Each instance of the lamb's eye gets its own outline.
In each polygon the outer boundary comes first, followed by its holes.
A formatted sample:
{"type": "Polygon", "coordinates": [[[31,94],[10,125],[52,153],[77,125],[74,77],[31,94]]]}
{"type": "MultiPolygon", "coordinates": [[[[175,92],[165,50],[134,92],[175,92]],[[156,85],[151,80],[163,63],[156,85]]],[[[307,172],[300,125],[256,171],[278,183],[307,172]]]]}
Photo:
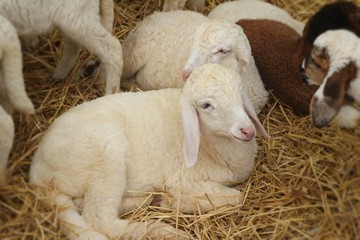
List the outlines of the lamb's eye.
{"type": "Polygon", "coordinates": [[[315,59],[312,58],[311,61],[314,65],[316,68],[321,68],[321,65],[317,63],[315,59]]]}
{"type": "Polygon", "coordinates": [[[205,103],[200,106],[202,109],[206,109],[212,106],[208,103],[205,103]]]}
{"type": "Polygon", "coordinates": [[[216,53],[221,54],[226,54],[231,50],[221,49],[216,53]]]}
{"type": "Polygon", "coordinates": [[[207,113],[211,113],[216,107],[216,102],[211,99],[207,98],[208,99],[202,99],[197,101],[197,106],[199,107],[199,111],[201,108],[201,111],[207,113]]]}

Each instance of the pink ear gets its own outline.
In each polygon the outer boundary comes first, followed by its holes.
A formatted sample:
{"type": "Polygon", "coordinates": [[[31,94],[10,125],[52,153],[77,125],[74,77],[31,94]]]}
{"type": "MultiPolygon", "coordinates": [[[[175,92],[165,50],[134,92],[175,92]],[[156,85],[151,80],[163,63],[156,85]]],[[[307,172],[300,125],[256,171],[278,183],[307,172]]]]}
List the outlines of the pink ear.
{"type": "Polygon", "coordinates": [[[266,131],[258,119],[254,108],[252,104],[244,91],[242,91],[241,96],[242,94],[242,99],[244,104],[245,110],[248,115],[250,118],[256,129],[259,133],[267,138],[270,138],[269,134],[266,131]]]}
{"type": "Polygon", "coordinates": [[[193,166],[196,163],[198,155],[199,146],[200,138],[199,121],[196,109],[188,104],[183,102],[182,107],[183,131],[184,129],[184,153],[186,166],[189,168],[193,166]]]}

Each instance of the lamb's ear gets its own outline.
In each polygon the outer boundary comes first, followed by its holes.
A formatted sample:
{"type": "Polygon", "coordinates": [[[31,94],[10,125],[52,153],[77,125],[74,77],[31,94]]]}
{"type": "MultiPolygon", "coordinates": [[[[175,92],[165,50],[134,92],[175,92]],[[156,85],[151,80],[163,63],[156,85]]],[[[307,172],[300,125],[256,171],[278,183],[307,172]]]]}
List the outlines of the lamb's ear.
{"type": "Polygon", "coordinates": [[[189,168],[193,166],[197,161],[200,139],[200,135],[199,122],[198,115],[196,109],[192,106],[185,100],[181,102],[184,136],[184,153],[186,166],[189,168]]]}
{"type": "Polygon", "coordinates": [[[238,61],[242,61],[245,68],[250,62],[251,58],[251,48],[249,43],[247,39],[243,39],[245,40],[239,41],[239,49],[237,53],[237,57],[238,61]]]}
{"type": "Polygon", "coordinates": [[[269,134],[267,132],[262,125],[258,119],[257,115],[254,108],[247,95],[244,91],[241,91],[242,101],[243,99],[244,107],[246,112],[250,118],[256,129],[259,133],[267,138],[270,138],[269,134]]]}

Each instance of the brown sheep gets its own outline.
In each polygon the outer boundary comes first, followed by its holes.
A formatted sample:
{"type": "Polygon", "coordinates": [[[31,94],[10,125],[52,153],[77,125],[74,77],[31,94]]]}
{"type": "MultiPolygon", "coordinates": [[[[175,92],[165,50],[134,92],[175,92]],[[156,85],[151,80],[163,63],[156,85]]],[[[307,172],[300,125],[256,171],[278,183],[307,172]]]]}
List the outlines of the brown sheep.
{"type": "Polygon", "coordinates": [[[237,22],[243,29],[249,40],[254,58],[261,77],[267,89],[272,90],[275,96],[292,108],[295,114],[300,115],[308,115],[311,100],[318,87],[309,85],[304,81],[306,77],[301,67],[303,61],[311,51],[316,38],[327,30],[343,28],[348,29],[359,35],[360,22],[359,7],[350,2],[335,2],[337,3],[327,4],[308,20],[303,33],[302,37],[291,28],[286,25],[276,21],[262,19],[256,20],[244,19],[237,22]]]}

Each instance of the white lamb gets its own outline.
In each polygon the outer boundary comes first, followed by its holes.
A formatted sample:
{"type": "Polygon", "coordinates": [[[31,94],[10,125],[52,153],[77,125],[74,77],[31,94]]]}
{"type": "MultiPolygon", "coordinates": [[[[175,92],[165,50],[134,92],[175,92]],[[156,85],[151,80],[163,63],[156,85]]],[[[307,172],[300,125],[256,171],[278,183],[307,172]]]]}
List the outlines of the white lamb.
{"type": "Polygon", "coordinates": [[[14,125],[12,117],[11,117],[0,104],[0,185],[4,184],[6,179],[6,171],[9,154],[11,150],[13,144],[14,134],[14,125]]]}
{"type": "Polygon", "coordinates": [[[204,6],[205,0],[164,0],[163,7],[163,11],[170,11],[177,10],[181,10],[185,8],[185,5],[189,7],[189,8],[197,11],[201,11],[201,10],[204,6]]]}
{"type": "Polygon", "coordinates": [[[241,19],[269,19],[278,21],[288,25],[297,31],[301,36],[304,28],[304,23],[296,20],[291,16],[284,10],[272,4],[268,3],[264,1],[254,0],[238,0],[236,1],[231,1],[222,3],[216,6],[208,15],[209,18],[222,18],[227,19],[233,22],[236,22],[241,19]]]}
{"type": "Polygon", "coordinates": [[[349,128],[353,128],[357,126],[360,118],[360,110],[359,106],[360,102],[360,40],[356,34],[347,30],[341,29],[339,30],[331,30],[327,31],[316,38],[312,52],[307,58],[304,64],[306,74],[309,77],[308,82],[313,84],[320,85],[313,97],[311,105],[311,111],[313,122],[316,127],[323,127],[329,124],[334,118],[340,127],[349,128]],[[317,79],[320,75],[322,80],[317,79]]]}
{"type": "Polygon", "coordinates": [[[17,35],[16,30],[13,26],[7,19],[0,15],[0,104],[10,115],[14,109],[22,113],[29,114],[34,113],[34,107],[26,92],[22,71],[22,58],[21,45],[17,35]]]}
{"type": "Polygon", "coordinates": [[[190,57],[190,61],[186,67],[184,74],[187,75],[196,67],[207,62],[219,63],[235,70],[241,74],[244,81],[245,90],[258,113],[266,103],[268,99],[268,94],[263,85],[251,54],[251,49],[248,41],[241,27],[232,22],[222,19],[217,19],[211,20],[199,13],[188,11],[172,11],[170,12],[157,12],[147,17],[134,29],[129,34],[123,43],[124,64],[122,81],[131,80],[135,79],[142,89],[147,90],[157,89],[171,87],[182,87],[184,84],[183,77],[183,70],[190,57]]]}
{"type": "Polygon", "coordinates": [[[195,68],[209,62],[219,63],[237,71],[242,76],[244,89],[258,114],[267,102],[269,94],[266,90],[260,76],[253,57],[251,53],[251,48],[249,42],[240,26],[224,19],[215,19],[206,22],[196,29],[195,35],[190,56],[183,69],[183,78],[186,79],[195,68]]]}
{"type": "Polygon", "coordinates": [[[53,30],[55,27],[60,28],[64,36],[64,45],[63,54],[54,72],[53,78],[58,79],[64,79],[70,72],[75,64],[82,45],[90,51],[98,56],[103,64],[106,76],[106,94],[110,94],[119,91],[120,80],[123,62],[122,59],[122,50],[119,40],[111,34],[114,15],[113,0],[79,0],[75,1],[69,0],[49,0],[45,1],[33,0],[20,1],[14,0],[0,0],[0,14],[7,18],[15,27],[19,36],[30,39],[53,30]]]}
{"type": "MultiPolygon", "coordinates": [[[[257,152],[256,131],[264,135],[268,136],[258,119],[252,106],[243,90],[241,77],[234,71],[218,64],[205,64],[194,71],[186,82],[183,89],[164,89],[155,91],[129,92],[102,97],[74,108],[70,110],[54,122],[47,132],[34,155],[30,171],[30,182],[37,184],[55,188],[53,201],[59,206],[66,205],[58,216],[76,234],[69,237],[106,234],[112,238],[123,234],[124,239],[136,238],[144,234],[145,223],[131,223],[118,217],[120,213],[133,209],[143,204],[148,197],[147,192],[162,190],[172,195],[175,200],[170,203],[170,207],[187,212],[197,211],[197,202],[203,211],[226,204],[236,204],[242,201],[242,192],[222,185],[226,182],[244,181],[252,171],[257,152]],[[83,198],[81,216],[75,207],[74,198],[83,198]],[[206,193],[211,200],[212,204],[206,199],[206,193]]],[[[147,234],[159,237],[175,229],[160,223],[154,223],[150,227],[155,227],[147,234]]],[[[162,206],[168,205],[166,199],[158,198],[152,203],[162,206]]]]}

